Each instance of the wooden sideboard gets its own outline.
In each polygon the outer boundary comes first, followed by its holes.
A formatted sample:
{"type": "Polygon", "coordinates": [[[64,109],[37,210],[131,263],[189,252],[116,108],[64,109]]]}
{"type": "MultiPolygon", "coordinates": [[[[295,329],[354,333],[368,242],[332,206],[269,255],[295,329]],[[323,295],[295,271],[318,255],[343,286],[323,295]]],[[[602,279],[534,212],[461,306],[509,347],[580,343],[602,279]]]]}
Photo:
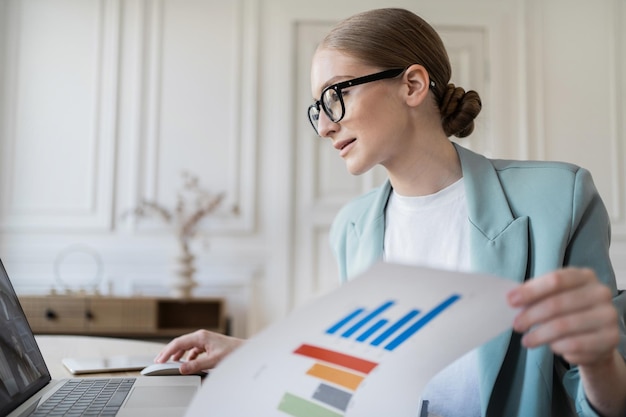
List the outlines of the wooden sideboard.
{"type": "Polygon", "coordinates": [[[90,335],[141,338],[170,338],[202,328],[222,333],[226,332],[225,303],[222,298],[198,298],[182,299],[170,298],[136,297],[83,296],[75,295],[50,295],[46,296],[20,296],[19,298],[34,334],[90,335]]]}

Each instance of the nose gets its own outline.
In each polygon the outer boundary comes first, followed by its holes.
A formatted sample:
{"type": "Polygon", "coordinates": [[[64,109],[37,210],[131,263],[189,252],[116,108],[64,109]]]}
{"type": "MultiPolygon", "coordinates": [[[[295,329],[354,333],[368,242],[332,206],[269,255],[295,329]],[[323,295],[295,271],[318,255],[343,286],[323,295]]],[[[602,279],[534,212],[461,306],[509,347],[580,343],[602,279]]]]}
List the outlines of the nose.
{"type": "Polygon", "coordinates": [[[319,113],[318,124],[318,132],[319,136],[324,137],[329,137],[338,130],[339,124],[331,121],[324,111],[319,113]]]}

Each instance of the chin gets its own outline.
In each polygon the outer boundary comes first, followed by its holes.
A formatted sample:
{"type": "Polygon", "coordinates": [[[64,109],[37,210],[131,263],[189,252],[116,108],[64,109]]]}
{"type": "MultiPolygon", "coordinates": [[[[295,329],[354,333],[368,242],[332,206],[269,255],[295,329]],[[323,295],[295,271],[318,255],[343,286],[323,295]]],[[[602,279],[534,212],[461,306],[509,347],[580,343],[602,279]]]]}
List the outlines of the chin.
{"type": "Polygon", "coordinates": [[[352,164],[348,162],[347,165],[347,169],[350,174],[356,176],[362,175],[368,171],[373,167],[371,166],[365,166],[357,164],[352,164]]]}

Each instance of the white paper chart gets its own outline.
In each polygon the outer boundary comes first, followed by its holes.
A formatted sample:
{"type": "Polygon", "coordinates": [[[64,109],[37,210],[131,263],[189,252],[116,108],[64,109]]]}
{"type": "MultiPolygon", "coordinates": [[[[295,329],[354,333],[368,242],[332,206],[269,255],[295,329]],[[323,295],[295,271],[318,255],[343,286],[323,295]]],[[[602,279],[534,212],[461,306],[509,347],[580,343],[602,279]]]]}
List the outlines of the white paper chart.
{"type": "Polygon", "coordinates": [[[381,262],[362,275],[330,294],[313,301],[251,339],[228,357],[212,372],[192,402],[187,416],[203,416],[209,409],[212,415],[239,417],[245,415],[308,417],[378,416],[385,415],[418,417],[421,390],[435,374],[460,356],[510,328],[516,312],[507,305],[505,294],[519,284],[492,276],[442,271],[381,262]]]}

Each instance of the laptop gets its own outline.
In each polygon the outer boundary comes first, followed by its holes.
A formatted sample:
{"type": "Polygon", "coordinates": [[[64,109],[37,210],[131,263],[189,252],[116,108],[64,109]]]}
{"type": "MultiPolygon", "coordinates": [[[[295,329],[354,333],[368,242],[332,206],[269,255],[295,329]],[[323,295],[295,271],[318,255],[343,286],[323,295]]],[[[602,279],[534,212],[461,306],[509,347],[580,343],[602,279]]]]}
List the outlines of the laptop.
{"type": "Polygon", "coordinates": [[[66,394],[80,411],[76,415],[103,415],[120,417],[167,416],[183,416],[193,397],[200,388],[201,380],[200,376],[140,376],[136,377],[72,378],[53,381],[3,264],[0,259],[0,416],[19,417],[44,415],[59,395],[66,394]],[[95,396],[86,392],[88,388],[94,389],[93,385],[100,392],[95,396]],[[104,410],[104,414],[95,414],[94,406],[101,406],[104,410]],[[95,405],[86,401],[93,397],[95,405]],[[110,398],[102,400],[104,394],[108,394],[110,398]]]}

